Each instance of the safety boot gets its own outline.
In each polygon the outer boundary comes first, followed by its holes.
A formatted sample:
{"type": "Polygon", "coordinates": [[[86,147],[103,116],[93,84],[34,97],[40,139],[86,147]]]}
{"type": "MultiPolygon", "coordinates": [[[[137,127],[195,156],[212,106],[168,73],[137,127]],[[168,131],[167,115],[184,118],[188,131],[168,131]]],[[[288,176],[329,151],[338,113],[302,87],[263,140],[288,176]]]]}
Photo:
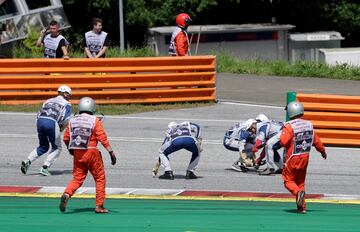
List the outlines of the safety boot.
{"type": "Polygon", "coordinates": [[[44,166],[41,167],[39,173],[44,176],[50,176],[51,174],[48,169],[48,167],[44,165],[44,166]]]}
{"type": "Polygon", "coordinates": [[[21,167],[21,172],[24,174],[26,174],[29,167],[31,163],[30,160],[24,160],[23,162],[22,160],[21,167]]]}
{"type": "Polygon", "coordinates": [[[191,171],[187,171],[186,174],[185,179],[197,179],[198,177],[191,171]]]}
{"type": "Polygon", "coordinates": [[[302,209],[303,207],[303,205],[305,197],[305,192],[303,189],[301,192],[300,190],[297,194],[297,202],[296,200],[297,207],[298,209],[302,209]]]}
{"type": "Polygon", "coordinates": [[[60,203],[59,208],[61,212],[65,212],[68,200],[69,200],[70,196],[68,193],[64,193],[61,197],[60,199],[60,203]]]}
{"type": "Polygon", "coordinates": [[[174,176],[172,171],[165,171],[165,173],[163,175],[159,176],[159,179],[163,179],[174,180],[174,176]]]}
{"type": "Polygon", "coordinates": [[[95,211],[95,213],[100,213],[100,214],[104,213],[108,213],[109,211],[109,210],[103,207],[103,205],[99,206],[96,206],[95,211]]]}

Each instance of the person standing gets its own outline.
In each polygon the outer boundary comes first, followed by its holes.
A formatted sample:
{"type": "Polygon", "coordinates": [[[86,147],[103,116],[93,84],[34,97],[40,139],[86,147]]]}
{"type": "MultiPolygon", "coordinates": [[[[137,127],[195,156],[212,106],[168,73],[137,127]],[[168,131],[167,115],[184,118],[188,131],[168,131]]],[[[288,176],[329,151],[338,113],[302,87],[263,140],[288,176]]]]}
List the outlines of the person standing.
{"type": "Polygon", "coordinates": [[[44,47],[44,57],[47,58],[60,58],[69,59],[67,48],[68,44],[67,40],[60,34],[59,29],[59,23],[54,20],[52,21],[51,21],[48,27],[43,29],[40,36],[35,44],[39,47],[44,47]],[[49,30],[49,33],[46,32],[49,30]]]}
{"type": "MultiPolygon", "coordinates": [[[[164,174],[158,177],[161,179],[166,179],[173,180],[174,178],[173,172],[171,168],[168,156],[173,153],[179,150],[184,149],[191,152],[192,156],[189,165],[188,165],[185,178],[188,179],[195,179],[199,178],[193,173],[197,167],[200,158],[200,154],[202,150],[202,142],[201,131],[200,126],[196,124],[191,122],[186,121],[181,123],[171,122],[169,124],[166,132],[166,136],[162,145],[159,151],[159,159],[161,163],[165,170],[164,174]]],[[[153,176],[156,176],[157,172],[153,170],[153,176]]],[[[156,167],[159,168],[159,166],[156,167]]]]}
{"type": "Polygon", "coordinates": [[[61,197],[59,208],[61,212],[65,212],[67,204],[69,199],[84,182],[88,172],[90,172],[95,180],[96,190],[96,204],[95,213],[108,213],[108,210],[103,206],[105,201],[105,173],[104,166],[101,154],[97,147],[97,143],[100,142],[108,152],[110,156],[112,165],[116,165],[116,156],[109,143],[106,133],[100,120],[94,115],[95,111],[95,101],[89,97],[84,97],[80,99],[78,107],[79,114],[71,118],[64,134],[64,141],[70,153],[74,156],[73,163],[73,178],[67,186],[61,197]]]}
{"type": "Polygon", "coordinates": [[[292,194],[296,196],[296,202],[298,213],[306,213],[305,192],[305,181],[308,163],[309,161],[309,154],[312,146],[314,146],[321,154],[324,159],[327,159],[327,154],[323,145],[319,137],[316,133],[311,122],[300,118],[304,115],[304,106],[299,102],[291,102],[286,106],[287,114],[290,119],[286,124],[282,131],[280,138],[280,145],[286,149],[286,160],[285,167],[282,173],[285,188],[289,190],[292,194]]]}
{"type": "Polygon", "coordinates": [[[87,58],[104,58],[107,50],[110,44],[108,33],[102,31],[103,24],[102,26],[103,21],[102,20],[98,18],[93,18],[92,23],[93,28],[92,30],[85,33],[85,48],[84,46],[85,53],[87,58]]]}
{"type": "Polygon", "coordinates": [[[40,170],[40,174],[47,176],[51,175],[48,169],[53,165],[56,160],[59,156],[61,151],[61,136],[60,132],[66,128],[68,121],[71,115],[72,108],[69,102],[70,97],[72,93],[71,88],[65,85],[63,85],[58,88],[58,96],[47,100],[42,106],[37,116],[37,130],[39,142],[39,146],[32,151],[29,155],[27,159],[22,161],[21,166],[21,173],[26,174],[30,165],[41,156],[49,151],[50,143],[51,145],[51,149],[43,165],[40,170]]]}
{"type": "Polygon", "coordinates": [[[189,25],[192,21],[189,15],[185,13],[182,13],[176,16],[176,23],[177,27],[176,28],[172,34],[171,40],[169,46],[169,55],[174,56],[189,56],[190,54],[190,45],[189,38],[187,33],[187,29],[189,25]]]}

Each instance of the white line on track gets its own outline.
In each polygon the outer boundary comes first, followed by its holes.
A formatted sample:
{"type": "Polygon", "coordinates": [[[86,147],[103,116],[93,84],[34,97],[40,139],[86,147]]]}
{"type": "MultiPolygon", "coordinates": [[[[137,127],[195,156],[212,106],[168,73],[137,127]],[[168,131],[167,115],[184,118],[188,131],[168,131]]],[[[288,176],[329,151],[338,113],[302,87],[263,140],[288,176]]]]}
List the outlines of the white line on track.
{"type": "MultiPolygon", "coordinates": [[[[116,141],[135,142],[144,142],[161,143],[163,142],[163,138],[151,138],[133,137],[109,137],[107,138],[111,141],[116,141]]],[[[0,134],[0,138],[33,138],[31,139],[37,138],[37,135],[23,134],[0,134]]],[[[203,143],[207,144],[211,144],[215,145],[222,144],[222,140],[203,140],[203,143]]]]}
{"type": "MultiPolygon", "coordinates": [[[[132,137],[109,137],[107,138],[111,141],[115,141],[134,142],[142,142],[157,143],[161,143],[163,142],[163,138],[152,138],[132,137]]],[[[31,134],[0,134],[0,138],[33,138],[31,139],[37,138],[37,135],[31,134]]],[[[360,148],[342,147],[328,147],[328,149],[337,150],[345,150],[356,151],[360,151],[360,148]]],[[[220,140],[203,140],[204,145],[205,144],[216,145],[222,145],[222,140],[218,139],[220,140]]]]}
{"type": "MultiPolygon", "coordinates": [[[[184,118],[164,117],[155,117],[149,116],[151,117],[131,116],[126,116],[108,115],[110,116],[105,116],[105,121],[107,119],[106,118],[117,119],[124,119],[145,120],[157,120],[178,121],[191,121],[212,122],[238,122],[238,119],[227,120],[223,119],[207,119],[199,118],[201,119],[195,118],[194,119],[188,118],[184,118]]],[[[264,105],[254,104],[245,103],[229,102],[221,102],[217,104],[221,104],[230,105],[242,106],[261,107],[266,108],[283,109],[283,107],[275,106],[264,105]]],[[[36,113],[11,112],[0,112],[0,115],[20,115],[29,116],[36,115],[36,113]]]]}
{"type": "MultiPolygon", "coordinates": [[[[185,118],[163,117],[150,117],[130,116],[124,116],[108,115],[110,116],[105,115],[105,120],[108,118],[113,119],[117,119],[136,120],[151,120],[170,121],[193,121],[212,122],[238,122],[238,119],[229,120],[219,119],[201,119],[195,118],[197,119],[185,118]]],[[[34,116],[37,114],[23,113],[8,113],[0,112],[0,115],[9,115],[28,116],[34,116]]]]}
{"type": "Polygon", "coordinates": [[[267,108],[280,109],[284,109],[284,106],[280,106],[264,105],[259,104],[245,103],[237,102],[227,101],[223,101],[225,102],[220,102],[220,104],[231,105],[243,106],[258,107],[267,108]]]}
{"type": "MultiPolygon", "coordinates": [[[[124,116],[108,115],[110,116],[105,115],[105,120],[108,118],[112,119],[129,120],[150,120],[155,121],[153,120],[166,121],[190,121],[209,122],[237,122],[240,120],[236,119],[231,120],[219,119],[213,119],[185,118],[164,117],[150,117],[130,116],[124,116]]],[[[0,112],[0,115],[8,115],[27,116],[36,116],[36,114],[24,113],[8,113],[0,112]]]]}
{"type": "Polygon", "coordinates": [[[233,120],[228,120],[212,119],[208,119],[190,118],[180,118],[168,117],[170,118],[164,117],[145,117],[127,116],[129,117],[123,116],[115,116],[111,115],[113,116],[105,116],[105,121],[106,119],[106,118],[121,119],[125,119],[144,120],[155,120],[174,121],[193,121],[212,122],[237,122],[240,121],[235,119],[233,120]]]}

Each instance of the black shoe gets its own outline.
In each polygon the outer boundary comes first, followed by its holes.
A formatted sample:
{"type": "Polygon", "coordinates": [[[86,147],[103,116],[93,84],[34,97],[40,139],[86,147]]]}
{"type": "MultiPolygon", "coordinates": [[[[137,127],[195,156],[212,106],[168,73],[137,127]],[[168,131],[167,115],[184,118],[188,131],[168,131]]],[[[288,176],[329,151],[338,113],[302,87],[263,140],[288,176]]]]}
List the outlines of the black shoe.
{"type": "Polygon", "coordinates": [[[69,194],[65,193],[61,196],[60,201],[60,203],[59,208],[61,212],[65,212],[67,204],[68,201],[70,197],[69,194]]]}
{"type": "Polygon", "coordinates": [[[163,175],[159,176],[159,179],[163,179],[174,180],[174,176],[172,171],[165,171],[165,173],[163,175]]]}
{"type": "Polygon", "coordinates": [[[186,174],[185,179],[197,179],[198,177],[191,171],[187,171],[186,174]]]}
{"type": "Polygon", "coordinates": [[[300,190],[297,194],[297,200],[296,202],[298,210],[303,210],[303,205],[305,198],[305,192],[303,189],[301,192],[300,190]]]}
{"type": "Polygon", "coordinates": [[[21,167],[21,172],[24,174],[26,174],[29,167],[31,163],[30,160],[24,160],[23,162],[22,160],[21,167]]]}
{"type": "Polygon", "coordinates": [[[282,174],[283,170],[284,169],[277,169],[275,172],[275,174],[282,174]]]}

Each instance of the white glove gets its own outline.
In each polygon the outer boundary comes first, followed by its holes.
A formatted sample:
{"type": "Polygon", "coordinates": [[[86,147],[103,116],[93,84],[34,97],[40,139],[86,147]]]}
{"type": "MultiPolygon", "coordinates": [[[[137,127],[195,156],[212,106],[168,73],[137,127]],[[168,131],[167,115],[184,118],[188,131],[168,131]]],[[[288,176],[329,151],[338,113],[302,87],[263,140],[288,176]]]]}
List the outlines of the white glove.
{"type": "Polygon", "coordinates": [[[203,150],[202,141],[202,140],[203,139],[199,138],[197,139],[196,140],[196,144],[198,148],[200,154],[203,150]]]}

